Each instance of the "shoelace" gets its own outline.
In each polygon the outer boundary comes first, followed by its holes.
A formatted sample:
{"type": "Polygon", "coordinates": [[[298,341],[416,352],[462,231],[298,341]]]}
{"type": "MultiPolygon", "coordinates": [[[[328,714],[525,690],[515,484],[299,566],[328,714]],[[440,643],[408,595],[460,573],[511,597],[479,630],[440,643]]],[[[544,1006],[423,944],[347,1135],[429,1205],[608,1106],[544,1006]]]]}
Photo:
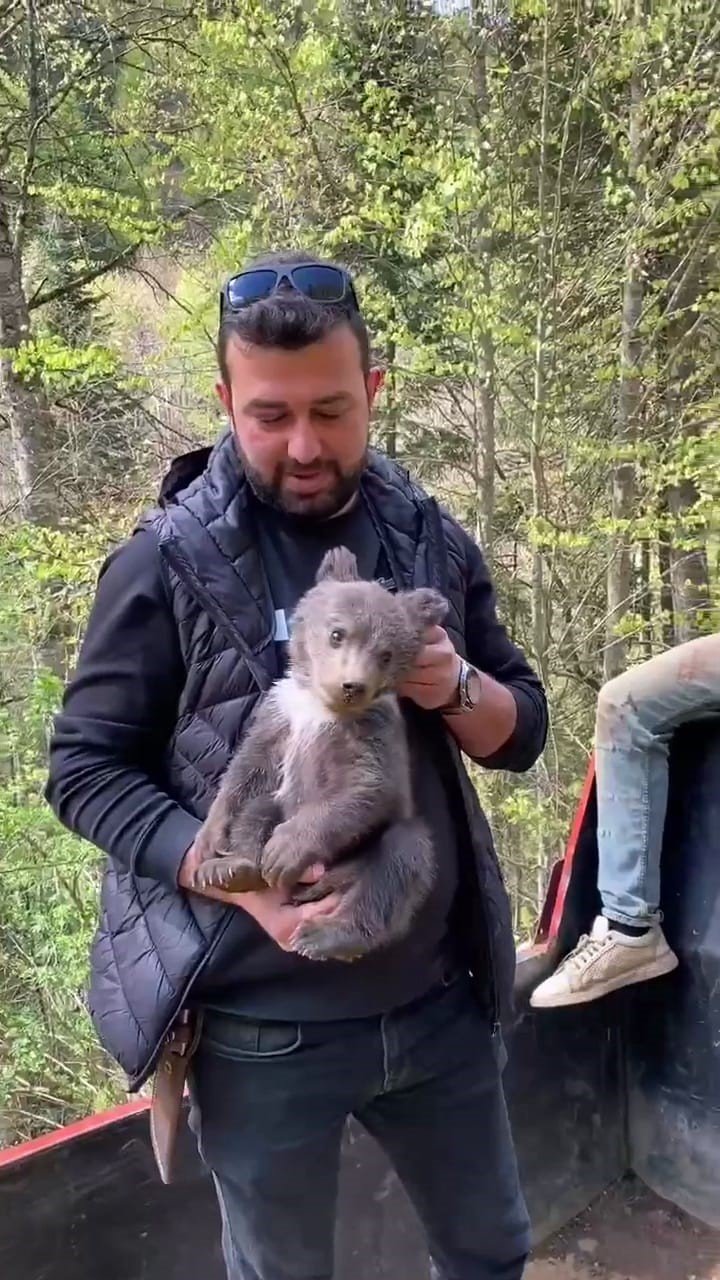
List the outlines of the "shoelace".
{"type": "Polygon", "coordinates": [[[570,969],[579,970],[589,960],[600,954],[607,942],[607,937],[599,939],[586,934],[581,936],[576,946],[565,959],[564,964],[570,969]]]}

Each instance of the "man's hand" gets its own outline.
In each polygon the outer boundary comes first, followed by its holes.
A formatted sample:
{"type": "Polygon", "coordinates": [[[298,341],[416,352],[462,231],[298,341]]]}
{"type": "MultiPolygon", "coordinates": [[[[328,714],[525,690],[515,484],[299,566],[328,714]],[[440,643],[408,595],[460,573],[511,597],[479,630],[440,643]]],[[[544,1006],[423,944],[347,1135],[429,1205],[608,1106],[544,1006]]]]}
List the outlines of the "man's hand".
{"type": "MultiPolygon", "coordinates": [[[[474,760],[482,761],[501,748],[511,737],[517,721],[517,706],[511,690],[483,673],[480,699],[474,709],[459,715],[445,716],[445,724],[463,751],[474,760]]],[[[398,690],[400,695],[411,699],[424,710],[436,710],[453,702],[457,690],[461,661],[446,631],[440,625],[427,629],[426,643],[412,672],[398,690]]]]}
{"type": "MultiPolygon", "coordinates": [[[[339,893],[332,893],[317,901],[296,905],[289,901],[288,891],[268,888],[261,891],[244,894],[228,895],[234,904],[247,911],[283,951],[293,951],[292,943],[298,929],[305,923],[331,917],[342,901],[339,893]]],[[[324,867],[315,867],[303,876],[300,883],[314,883],[324,875],[324,867]]]]}
{"type": "MultiPolygon", "coordinates": [[[[296,905],[290,901],[291,889],[268,888],[239,894],[212,888],[204,889],[200,895],[215,899],[228,905],[239,907],[248,912],[282,950],[291,951],[294,935],[302,924],[331,916],[341,903],[341,894],[332,893],[317,901],[296,905]]],[[[198,855],[193,845],[186,855],[181,865],[178,881],[180,886],[193,892],[200,892],[193,887],[192,878],[198,855]]],[[[315,864],[300,877],[299,884],[316,884],[326,872],[323,864],[315,864]]]]}
{"type": "Polygon", "coordinates": [[[398,690],[400,696],[409,698],[424,710],[435,710],[451,702],[457,689],[460,670],[460,659],[446,631],[440,626],[432,626],[426,632],[425,643],[414,668],[398,690]]]}

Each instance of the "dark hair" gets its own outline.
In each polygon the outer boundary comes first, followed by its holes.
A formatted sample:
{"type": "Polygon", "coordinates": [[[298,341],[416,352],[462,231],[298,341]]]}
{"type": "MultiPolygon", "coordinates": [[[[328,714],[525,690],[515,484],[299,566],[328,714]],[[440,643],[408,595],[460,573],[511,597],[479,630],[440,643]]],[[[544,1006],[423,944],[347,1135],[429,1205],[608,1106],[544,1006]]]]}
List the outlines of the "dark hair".
{"type": "MultiPolygon", "coordinates": [[[[361,313],[340,304],[321,304],[291,291],[281,291],[257,301],[238,312],[226,311],[220,323],[216,347],[218,364],[223,381],[229,384],[226,354],[229,340],[234,337],[251,345],[297,350],[319,341],[338,326],[347,325],[354,334],[358,343],[364,374],[369,374],[371,360],[369,334],[361,313]]],[[[336,264],[302,251],[282,251],[261,255],[247,264],[248,268],[270,267],[278,264],[299,265],[311,263],[336,264]]]]}

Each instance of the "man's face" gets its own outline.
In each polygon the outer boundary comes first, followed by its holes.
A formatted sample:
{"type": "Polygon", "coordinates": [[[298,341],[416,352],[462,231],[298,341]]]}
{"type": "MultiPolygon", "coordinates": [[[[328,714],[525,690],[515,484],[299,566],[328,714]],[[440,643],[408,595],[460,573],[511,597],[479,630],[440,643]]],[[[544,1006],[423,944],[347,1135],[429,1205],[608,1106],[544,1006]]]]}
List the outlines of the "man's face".
{"type": "Polygon", "coordinates": [[[216,389],[232,423],[236,441],[252,485],[261,497],[290,513],[323,518],[333,515],[344,507],[355,492],[365,464],[371,407],[381,382],[380,371],[374,370],[365,377],[358,342],[349,326],[339,325],[318,341],[296,351],[247,345],[232,337],[226,351],[229,385],[219,381],[216,389]]]}

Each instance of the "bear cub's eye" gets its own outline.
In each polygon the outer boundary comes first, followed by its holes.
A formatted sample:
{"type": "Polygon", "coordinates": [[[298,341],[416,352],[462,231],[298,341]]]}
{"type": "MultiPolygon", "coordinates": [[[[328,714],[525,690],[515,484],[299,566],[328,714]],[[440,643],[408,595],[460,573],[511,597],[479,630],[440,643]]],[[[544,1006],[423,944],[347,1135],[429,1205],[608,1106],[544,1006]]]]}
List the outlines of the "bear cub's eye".
{"type": "Polygon", "coordinates": [[[339,647],[345,638],[345,631],[341,628],[334,628],[330,634],[330,642],[333,647],[339,647]]]}
{"type": "Polygon", "coordinates": [[[392,659],[392,652],[388,650],[382,652],[379,656],[379,661],[381,666],[386,667],[391,663],[392,659]]]}

